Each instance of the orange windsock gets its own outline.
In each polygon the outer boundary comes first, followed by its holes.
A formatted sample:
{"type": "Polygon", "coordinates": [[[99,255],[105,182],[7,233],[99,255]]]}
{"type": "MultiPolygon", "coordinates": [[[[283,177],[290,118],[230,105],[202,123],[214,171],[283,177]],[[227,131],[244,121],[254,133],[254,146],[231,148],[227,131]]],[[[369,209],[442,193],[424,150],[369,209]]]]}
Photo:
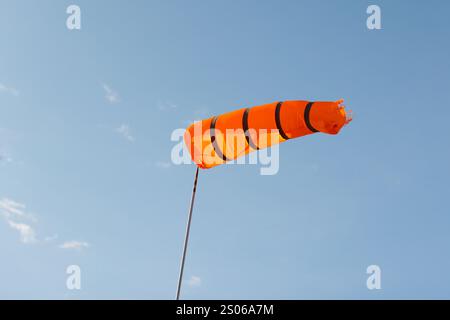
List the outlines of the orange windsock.
{"type": "Polygon", "coordinates": [[[247,154],[253,151],[269,147],[287,140],[319,132],[331,134],[337,134],[343,126],[350,122],[351,118],[342,104],[343,100],[332,102],[287,101],[283,102],[276,102],[250,108],[245,108],[196,122],[187,128],[184,137],[185,142],[192,159],[199,167],[204,169],[213,167],[247,154]]]}

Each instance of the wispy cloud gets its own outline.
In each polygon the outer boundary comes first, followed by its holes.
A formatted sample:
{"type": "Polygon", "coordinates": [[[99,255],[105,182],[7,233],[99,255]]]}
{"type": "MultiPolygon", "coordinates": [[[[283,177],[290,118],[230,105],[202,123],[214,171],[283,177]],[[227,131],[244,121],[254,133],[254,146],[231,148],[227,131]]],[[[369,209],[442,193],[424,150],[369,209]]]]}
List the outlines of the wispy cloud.
{"type": "Polygon", "coordinates": [[[44,240],[46,242],[52,242],[58,239],[59,238],[58,234],[53,234],[55,235],[45,237],[44,240]]]}
{"type": "Polygon", "coordinates": [[[18,134],[8,129],[1,127],[0,128],[0,163],[5,163],[13,162],[13,157],[11,152],[13,143],[15,141],[19,138],[18,134]]]}
{"type": "Polygon", "coordinates": [[[27,244],[31,244],[36,242],[35,231],[31,224],[20,221],[21,220],[28,220],[35,221],[34,217],[30,214],[26,213],[26,207],[25,205],[6,198],[0,199],[0,215],[3,216],[9,226],[13,229],[19,232],[20,239],[23,243],[27,244]]]}
{"type": "Polygon", "coordinates": [[[163,169],[167,169],[171,167],[173,165],[169,162],[159,161],[155,163],[156,167],[163,169]]]}
{"type": "Polygon", "coordinates": [[[14,229],[19,232],[21,242],[28,244],[35,243],[36,241],[35,232],[33,228],[28,224],[15,222],[11,220],[7,220],[10,227],[14,229]]]}
{"type": "Polygon", "coordinates": [[[90,247],[90,244],[86,242],[81,241],[77,241],[73,240],[75,241],[67,241],[63,243],[59,246],[59,248],[69,250],[82,250],[82,249],[90,247]]]}
{"type": "Polygon", "coordinates": [[[102,87],[105,92],[105,98],[109,103],[114,104],[115,104],[121,101],[120,100],[119,94],[108,85],[104,83],[103,82],[102,87]]]}
{"type": "Polygon", "coordinates": [[[200,286],[202,282],[200,277],[196,276],[191,276],[187,281],[187,285],[191,287],[198,287],[200,286]]]}
{"type": "Polygon", "coordinates": [[[160,111],[164,111],[173,110],[177,109],[179,107],[175,104],[167,101],[158,101],[157,103],[157,107],[160,111]]]}
{"type": "Polygon", "coordinates": [[[0,151],[0,163],[4,162],[5,163],[12,163],[13,161],[13,159],[9,156],[6,154],[2,154],[0,151]]]}
{"type": "Polygon", "coordinates": [[[9,86],[6,85],[2,83],[0,83],[0,92],[10,94],[14,96],[19,96],[19,92],[16,88],[9,86]]]}
{"type": "MultiPolygon", "coordinates": [[[[0,199],[0,217],[4,219],[8,226],[19,233],[20,241],[25,244],[44,243],[50,244],[59,238],[57,234],[43,238],[43,240],[39,240],[36,236],[36,231],[32,224],[36,222],[35,216],[27,212],[25,204],[23,204],[7,198],[0,199]]],[[[63,249],[74,249],[81,250],[82,248],[86,248],[90,246],[90,244],[86,242],[76,241],[67,241],[62,244],[59,247],[63,249]]]]}
{"type": "Polygon", "coordinates": [[[19,203],[7,198],[4,198],[0,200],[0,212],[4,217],[8,219],[12,218],[23,217],[25,216],[25,212],[26,206],[23,204],[19,203]]]}
{"type": "Polygon", "coordinates": [[[131,131],[130,127],[126,124],[122,124],[121,126],[116,129],[116,133],[117,132],[121,135],[126,139],[131,142],[134,142],[135,140],[134,136],[131,133],[131,131]]]}

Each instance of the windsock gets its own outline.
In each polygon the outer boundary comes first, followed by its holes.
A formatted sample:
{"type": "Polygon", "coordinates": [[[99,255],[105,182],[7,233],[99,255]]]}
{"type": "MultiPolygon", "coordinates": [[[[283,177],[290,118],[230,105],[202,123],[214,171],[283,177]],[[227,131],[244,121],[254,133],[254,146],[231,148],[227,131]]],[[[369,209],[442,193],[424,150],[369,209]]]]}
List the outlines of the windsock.
{"type": "Polygon", "coordinates": [[[207,169],[238,158],[253,151],[263,149],[290,139],[296,138],[319,132],[330,134],[337,134],[347,124],[351,121],[351,117],[342,104],[343,100],[332,102],[288,101],[271,103],[250,108],[244,108],[207,119],[192,124],[185,130],[184,139],[192,159],[197,166],[203,169],[207,169]]]}

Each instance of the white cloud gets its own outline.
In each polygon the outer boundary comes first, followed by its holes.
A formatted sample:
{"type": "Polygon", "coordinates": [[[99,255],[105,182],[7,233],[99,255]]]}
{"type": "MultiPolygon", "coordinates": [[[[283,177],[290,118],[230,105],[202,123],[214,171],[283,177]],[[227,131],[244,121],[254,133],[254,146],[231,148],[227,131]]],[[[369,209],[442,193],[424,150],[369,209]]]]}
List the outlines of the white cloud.
{"type": "Polygon", "coordinates": [[[4,154],[0,154],[0,163],[3,162],[9,164],[7,163],[12,163],[13,161],[13,159],[9,156],[4,154]]]}
{"type": "Polygon", "coordinates": [[[157,163],[156,161],[156,166],[159,168],[166,169],[170,168],[172,164],[169,162],[158,161],[157,163]]]}
{"type": "Polygon", "coordinates": [[[118,93],[112,89],[109,85],[103,83],[102,86],[105,92],[105,98],[109,103],[114,104],[120,102],[120,98],[118,93]]]}
{"type": "Polygon", "coordinates": [[[5,164],[12,163],[13,161],[13,157],[11,153],[11,146],[12,142],[18,138],[17,133],[11,131],[7,129],[0,127],[0,164],[5,164]]]}
{"type": "Polygon", "coordinates": [[[13,229],[19,232],[21,242],[27,244],[36,243],[36,238],[34,228],[30,224],[17,221],[27,219],[35,222],[35,218],[30,214],[26,213],[26,205],[19,203],[7,198],[0,199],[0,215],[4,217],[8,225],[13,229]]]}
{"type": "Polygon", "coordinates": [[[58,234],[53,234],[55,235],[45,237],[44,240],[46,242],[52,242],[58,239],[59,238],[58,234]]]}
{"type": "Polygon", "coordinates": [[[162,111],[170,110],[174,110],[177,109],[177,105],[167,101],[158,101],[157,104],[158,109],[162,111]]]}
{"type": "Polygon", "coordinates": [[[191,287],[197,287],[201,285],[201,278],[197,276],[191,276],[191,278],[187,280],[187,285],[191,287]]]}
{"type": "Polygon", "coordinates": [[[20,235],[20,238],[23,243],[28,244],[35,243],[36,241],[35,232],[33,228],[29,225],[24,223],[17,223],[11,220],[7,220],[10,227],[18,231],[20,235]]]}
{"type": "Polygon", "coordinates": [[[126,124],[122,124],[121,126],[116,129],[116,133],[117,132],[123,136],[126,139],[131,142],[134,142],[135,140],[134,136],[131,133],[130,127],[126,124]]]}
{"type": "Polygon", "coordinates": [[[90,247],[90,244],[86,242],[79,241],[75,241],[67,241],[60,245],[59,248],[64,249],[66,249],[71,250],[69,249],[77,250],[81,250],[81,249],[90,247]]]}
{"type": "MultiPolygon", "coordinates": [[[[59,239],[57,234],[43,238],[40,242],[37,238],[35,230],[32,224],[37,221],[34,216],[26,211],[26,206],[23,204],[7,198],[0,199],[0,218],[3,217],[9,227],[18,232],[20,237],[20,241],[25,244],[31,244],[39,242],[42,243],[49,243],[59,239]]],[[[90,246],[90,244],[86,242],[74,241],[66,241],[58,247],[65,249],[74,249],[81,250],[82,248],[86,248],[90,246]]]]}
{"type": "Polygon", "coordinates": [[[26,207],[25,205],[6,198],[4,198],[0,200],[0,212],[4,217],[8,219],[16,217],[24,217],[25,215],[25,211],[26,207]]]}
{"type": "Polygon", "coordinates": [[[16,88],[8,86],[2,83],[0,83],[0,92],[6,93],[10,94],[14,96],[19,96],[19,92],[16,88]]]}

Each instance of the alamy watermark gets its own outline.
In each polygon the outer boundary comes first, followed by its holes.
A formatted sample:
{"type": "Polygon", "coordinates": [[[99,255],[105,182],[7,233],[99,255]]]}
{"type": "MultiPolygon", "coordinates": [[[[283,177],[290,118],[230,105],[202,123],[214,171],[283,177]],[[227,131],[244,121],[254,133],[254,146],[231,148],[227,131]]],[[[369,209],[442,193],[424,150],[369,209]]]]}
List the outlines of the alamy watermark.
{"type": "Polygon", "coordinates": [[[66,274],[70,275],[66,278],[66,288],[69,290],[81,290],[81,268],[77,265],[69,265],[66,270],[66,274]]]}
{"type": "Polygon", "coordinates": [[[77,5],[71,5],[67,7],[66,12],[69,16],[67,18],[66,23],[66,27],[70,30],[81,30],[81,8],[77,5]]]}
{"type": "Polygon", "coordinates": [[[377,265],[371,265],[367,267],[366,272],[369,276],[366,281],[366,285],[369,290],[380,290],[381,288],[381,268],[377,265]]]}
{"type": "Polygon", "coordinates": [[[381,8],[377,5],[371,5],[367,7],[366,13],[370,15],[369,16],[366,21],[366,25],[369,30],[380,30],[381,28],[381,8]]]}
{"type": "Polygon", "coordinates": [[[209,129],[202,132],[201,121],[194,124],[194,133],[192,136],[189,130],[180,128],[173,131],[171,135],[171,141],[176,142],[171,151],[171,160],[174,165],[191,164],[194,162],[202,168],[209,168],[221,164],[234,165],[244,165],[248,164],[261,166],[260,171],[260,175],[274,175],[278,173],[279,169],[279,146],[280,138],[278,130],[265,130],[267,129],[255,130],[251,129],[244,133],[243,129],[227,129],[224,133],[215,128],[213,132],[209,129]],[[259,142],[257,148],[251,148],[249,144],[249,139],[259,142]]]}

